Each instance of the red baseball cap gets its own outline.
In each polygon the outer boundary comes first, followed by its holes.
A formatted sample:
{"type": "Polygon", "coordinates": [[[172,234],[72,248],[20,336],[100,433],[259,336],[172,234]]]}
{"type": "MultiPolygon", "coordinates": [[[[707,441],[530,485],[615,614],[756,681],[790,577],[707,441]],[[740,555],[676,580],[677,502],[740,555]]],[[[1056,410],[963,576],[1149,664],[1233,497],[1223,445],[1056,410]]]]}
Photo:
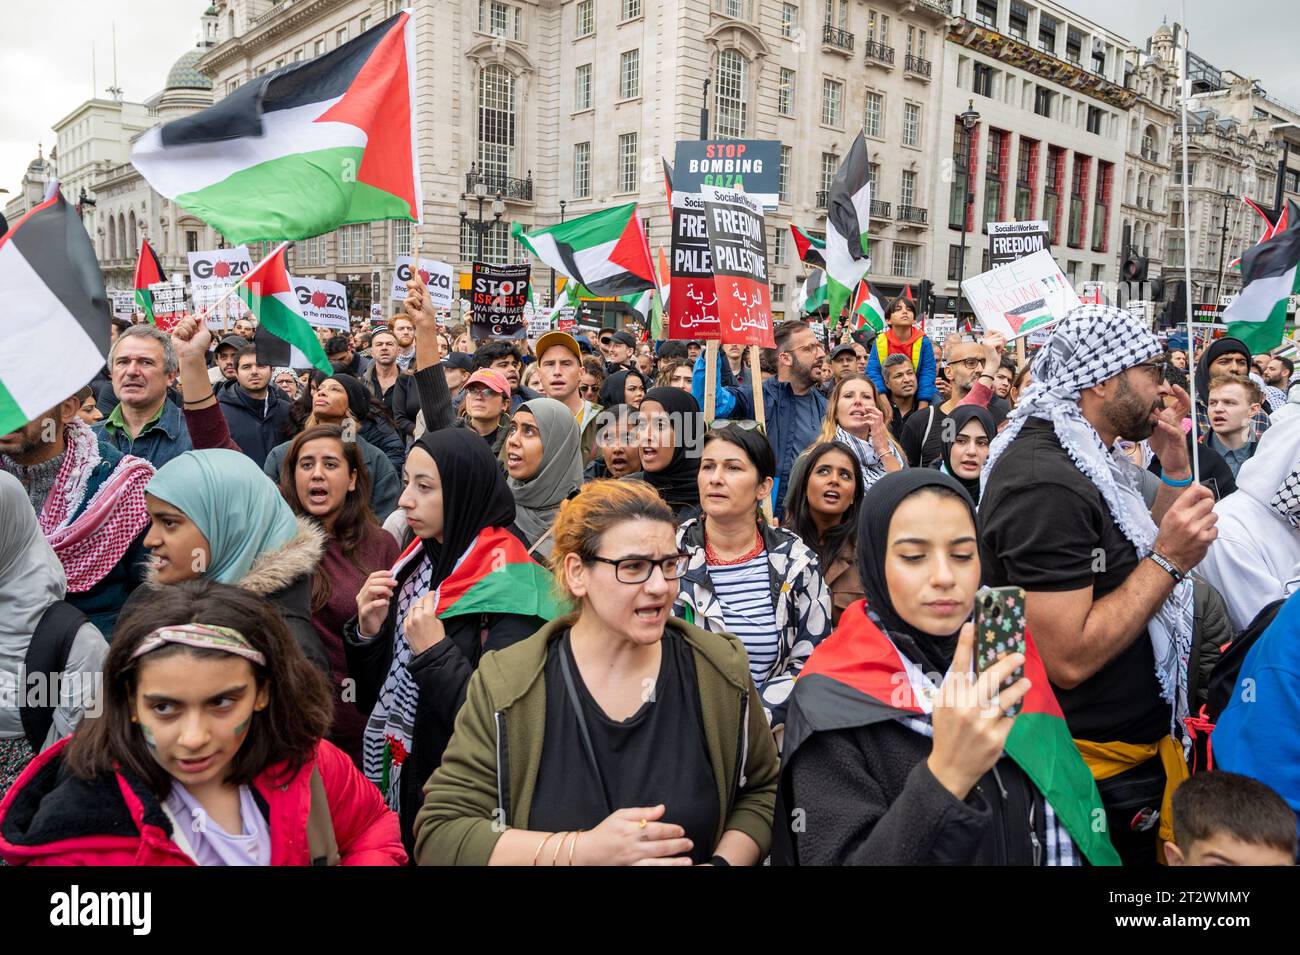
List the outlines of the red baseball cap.
{"type": "Polygon", "coordinates": [[[503,375],[493,369],[485,368],[473,372],[462,388],[467,389],[476,383],[482,384],[504,396],[509,397],[511,390],[509,382],[503,375]]]}

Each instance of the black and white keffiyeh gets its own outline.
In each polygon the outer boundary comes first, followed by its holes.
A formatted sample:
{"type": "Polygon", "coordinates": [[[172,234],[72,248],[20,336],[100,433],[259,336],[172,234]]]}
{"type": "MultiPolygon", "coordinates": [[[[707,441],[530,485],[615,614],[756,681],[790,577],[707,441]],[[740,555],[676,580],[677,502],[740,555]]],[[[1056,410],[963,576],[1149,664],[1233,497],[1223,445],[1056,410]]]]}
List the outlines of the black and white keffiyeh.
{"type": "Polygon", "coordinates": [[[837,426],[835,440],[850,446],[858,460],[862,474],[864,490],[872,486],[887,473],[880,458],[871,442],[857,437],[848,432],[842,427],[837,426]]]}
{"type": "Polygon", "coordinates": [[[1293,528],[1300,530],[1300,463],[1296,466],[1280,485],[1270,504],[1293,528]]]}
{"type": "MultiPolygon", "coordinates": [[[[1107,448],[1092,425],[1083,416],[1078,405],[1082,392],[1162,353],[1158,339],[1138,320],[1124,310],[1110,306],[1089,304],[1078,307],[1053,328],[1050,340],[1033,362],[1032,383],[993,443],[981,477],[983,491],[995,463],[1031,417],[1050,420],[1059,441],[1075,465],[1098,488],[1116,524],[1142,560],[1151,552],[1158,531],[1141,494],[1142,474],[1118,448],[1107,448]]],[[[1188,709],[1186,683],[1193,624],[1193,584],[1189,578],[1179,583],[1148,624],[1162,697],[1173,708],[1172,735],[1181,740],[1188,709]]]]}

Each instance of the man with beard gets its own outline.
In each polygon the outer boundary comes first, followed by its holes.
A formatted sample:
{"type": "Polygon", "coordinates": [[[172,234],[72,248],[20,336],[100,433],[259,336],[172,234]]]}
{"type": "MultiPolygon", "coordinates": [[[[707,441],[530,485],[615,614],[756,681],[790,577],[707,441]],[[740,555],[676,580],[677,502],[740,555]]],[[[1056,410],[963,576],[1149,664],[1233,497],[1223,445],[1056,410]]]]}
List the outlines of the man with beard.
{"type": "Polygon", "coordinates": [[[993,369],[998,366],[1002,336],[990,337],[981,343],[965,336],[950,335],[943,346],[947,357],[938,376],[950,383],[949,397],[940,404],[917,409],[903,427],[900,442],[911,466],[932,466],[943,457],[946,420],[958,404],[971,403],[989,408],[995,422],[1005,415],[992,406],[993,369]]]}
{"type": "Polygon", "coordinates": [[[373,397],[381,402],[391,415],[398,430],[404,440],[411,438],[415,428],[415,419],[420,409],[418,391],[410,375],[401,368],[399,361],[400,338],[396,334],[395,327],[399,321],[409,326],[411,322],[403,317],[393,321],[394,329],[377,328],[371,336],[372,363],[359,378],[368,387],[373,397]]]}
{"type": "Polygon", "coordinates": [[[222,338],[213,352],[214,363],[208,372],[209,381],[218,393],[236,382],[236,355],[243,348],[249,344],[249,340],[233,333],[222,338]]]}
{"type": "Polygon", "coordinates": [[[1273,356],[1268,362],[1263,373],[1263,377],[1266,385],[1279,389],[1285,392],[1289,389],[1294,369],[1294,365],[1291,359],[1281,356],[1273,356]]]}
{"type": "Polygon", "coordinates": [[[1155,864],[1159,839],[1173,835],[1168,799],[1187,771],[1181,746],[1170,734],[1188,714],[1185,668],[1192,640],[1193,584],[1186,577],[1203,559],[1217,532],[1213,492],[1193,482],[1182,421],[1189,409],[1188,393],[1166,382],[1159,341],[1144,325],[1122,309],[1083,304],[1058,324],[1034,365],[1032,382],[990,450],[980,503],[982,579],[990,586],[1018,586],[1026,591],[1026,620],[1075,741],[1099,786],[1110,838],[1126,864],[1155,864]],[[1162,483],[1149,510],[1145,504],[1135,465],[1115,446],[1119,439],[1147,442],[1163,463],[1162,483]],[[1166,409],[1164,399],[1172,392],[1176,400],[1166,409]]]}
{"type": "Polygon", "coordinates": [[[271,449],[282,442],[291,404],[279,389],[272,386],[270,366],[258,364],[256,345],[245,345],[236,356],[236,385],[221,390],[217,397],[233,441],[238,444],[242,452],[261,467],[271,449]]]}
{"type": "Polygon", "coordinates": [[[391,330],[395,337],[399,350],[396,357],[396,364],[404,372],[410,370],[415,358],[415,329],[413,323],[403,315],[397,315],[391,323],[391,330]]]}

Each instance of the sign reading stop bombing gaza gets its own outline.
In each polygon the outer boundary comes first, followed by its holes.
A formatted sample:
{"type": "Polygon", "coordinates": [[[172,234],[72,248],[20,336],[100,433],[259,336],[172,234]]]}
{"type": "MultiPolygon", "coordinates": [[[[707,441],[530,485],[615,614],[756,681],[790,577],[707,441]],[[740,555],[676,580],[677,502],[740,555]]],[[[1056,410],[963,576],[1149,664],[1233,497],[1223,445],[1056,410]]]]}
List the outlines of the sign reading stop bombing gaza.
{"type": "MultiPolygon", "coordinates": [[[[453,302],[453,291],[456,287],[456,272],[451,266],[438,261],[421,258],[418,273],[428,292],[431,303],[435,308],[451,309],[453,302]]],[[[404,300],[407,295],[407,286],[412,276],[412,256],[406,255],[397,257],[390,298],[394,300],[404,300]]]]}
{"type": "Polygon", "coordinates": [[[1080,305],[1079,297],[1048,251],[1041,250],[963,281],[962,291],[975,314],[987,332],[1000,332],[1009,341],[1054,324],[1080,305]]]}

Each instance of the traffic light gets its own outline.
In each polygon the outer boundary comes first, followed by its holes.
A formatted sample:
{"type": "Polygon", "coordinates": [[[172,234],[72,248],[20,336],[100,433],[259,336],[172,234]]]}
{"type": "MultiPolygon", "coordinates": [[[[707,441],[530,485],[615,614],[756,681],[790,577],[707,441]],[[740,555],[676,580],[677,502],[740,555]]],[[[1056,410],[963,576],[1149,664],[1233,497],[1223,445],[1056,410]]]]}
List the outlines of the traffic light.
{"type": "Polygon", "coordinates": [[[1163,278],[1154,278],[1149,281],[1149,299],[1152,301],[1162,301],[1166,290],[1166,284],[1163,278]]]}
{"type": "Polygon", "coordinates": [[[920,315],[930,316],[934,314],[934,306],[933,283],[928,280],[923,280],[919,282],[916,306],[920,315]]]}
{"type": "Polygon", "coordinates": [[[1122,264],[1121,271],[1121,279],[1127,283],[1140,283],[1146,281],[1147,277],[1149,261],[1146,257],[1137,256],[1131,252],[1122,264]]]}
{"type": "Polygon", "coordinates": [[[1185,322],[1187,307],[1186,285],[1184,281],[1175,281],[1169,284],[1171,293],[1170,300],[1163,311],[1161,325],[1166,328],[1172,328],[1185,322]]]}

